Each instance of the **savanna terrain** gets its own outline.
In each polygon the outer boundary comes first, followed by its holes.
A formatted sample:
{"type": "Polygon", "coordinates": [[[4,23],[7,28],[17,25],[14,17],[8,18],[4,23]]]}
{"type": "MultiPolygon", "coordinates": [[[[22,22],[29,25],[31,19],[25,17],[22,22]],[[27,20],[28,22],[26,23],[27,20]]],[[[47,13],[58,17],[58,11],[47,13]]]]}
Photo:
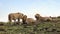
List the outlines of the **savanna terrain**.
{"type": "Polygon", "coordinates": [[[11,25],[8,21],[8,23],[0,22],[0,34],[60,34],[60,22],[55,22],[57,23],[53,22],[42,22],[36,25],[31,25],[21,24],[17,25],[19,24],[15,24],[11,23],[11,25]]]}

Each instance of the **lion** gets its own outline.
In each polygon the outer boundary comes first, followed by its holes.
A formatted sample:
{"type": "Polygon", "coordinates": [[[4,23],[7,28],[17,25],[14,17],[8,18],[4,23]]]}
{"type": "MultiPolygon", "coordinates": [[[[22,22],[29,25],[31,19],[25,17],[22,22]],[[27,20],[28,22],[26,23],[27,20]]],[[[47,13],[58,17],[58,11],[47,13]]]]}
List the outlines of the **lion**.
{"type": "Polygon", "coordinates": [[[35,14],[35,17],[37,21],[40,21],[44,19],[39,15],[41,14],[35,14]]]}
{"type": "Polygon", "coordinates": [[[35,15],[36,20],[39,20],[41,16],[38,14],[35,15]]]}
{"type": "Polygon", "coordinates": [[[15,23],[17,18],[19,23],[21,18],[22,19],[24,14],[20,13],[10,13],[8,16],[9,23],[10,21],[11,23],[13,19],[15,23]]]}
{"type": "Polygon", "coordinates": [[[27,18],[27,16],[25,14],[22,20],[25,25],[25,23],[28,24],[34,24],[35,22],[36,21],[32,18],[27,18]]]}
{"type": "Polygon", "coordinates": [[[53,18],[47,17],[43,17],[39,15],[41,14],[35,14],[36,21],[42,22],[47,21],[51,21],[52,19],[53,18]]]}

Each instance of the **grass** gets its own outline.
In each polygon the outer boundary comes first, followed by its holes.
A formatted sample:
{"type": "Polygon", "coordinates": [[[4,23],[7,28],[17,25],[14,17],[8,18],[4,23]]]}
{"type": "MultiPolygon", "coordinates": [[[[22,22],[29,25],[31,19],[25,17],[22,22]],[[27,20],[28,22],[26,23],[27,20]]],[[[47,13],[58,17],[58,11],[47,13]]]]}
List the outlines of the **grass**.
{"type": "MultiPolygon", "coordinates": [[[[60,23],[56,23],[48,22],[43,22],[45,23],[41,23],[36,25],[23,25],[25,24],[21,25],[23,24],[17,25],[13,25],[12,23],[12,25],[8,23],[4,23],[4,25],[1,25],[0,28],[0,34],[60,34],[60,23]]],[[[2,24],[1,22],[0,24],[2,24]]]]}

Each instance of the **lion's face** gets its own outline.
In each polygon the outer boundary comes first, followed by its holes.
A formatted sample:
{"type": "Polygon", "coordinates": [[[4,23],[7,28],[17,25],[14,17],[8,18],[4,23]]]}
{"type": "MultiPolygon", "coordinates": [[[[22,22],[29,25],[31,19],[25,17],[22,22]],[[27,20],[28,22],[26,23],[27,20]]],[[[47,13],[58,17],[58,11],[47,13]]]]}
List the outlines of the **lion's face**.
{"type": "Polygon", "coordinates": [[[39,13],[38,15],[37,13],[35,16],[36,19],[39,19],[40,17],[39,13]]]}
{"type": "Polygon", "coordinates": [[[22,20],[26,20],[27,18],[27,16],[25,14],[22,19],[22,20]]]}

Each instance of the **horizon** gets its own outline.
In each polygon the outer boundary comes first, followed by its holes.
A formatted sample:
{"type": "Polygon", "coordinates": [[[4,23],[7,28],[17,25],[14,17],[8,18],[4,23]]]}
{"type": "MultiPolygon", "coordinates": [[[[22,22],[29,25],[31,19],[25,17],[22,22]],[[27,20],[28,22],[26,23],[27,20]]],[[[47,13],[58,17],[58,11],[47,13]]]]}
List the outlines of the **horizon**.
{"type": "Polygon", "coordinates": [[[0,0],[0,21],[5,22],[9,21],[8,20],[8,14],[11,13],[21,12],[21,13],[25,14],[30,18],[34,18],[35,20],[34,15],[37,13],[44,17],[45,16],[52,16],[53,17],[60,16],[60,0],[0,0]]]}

